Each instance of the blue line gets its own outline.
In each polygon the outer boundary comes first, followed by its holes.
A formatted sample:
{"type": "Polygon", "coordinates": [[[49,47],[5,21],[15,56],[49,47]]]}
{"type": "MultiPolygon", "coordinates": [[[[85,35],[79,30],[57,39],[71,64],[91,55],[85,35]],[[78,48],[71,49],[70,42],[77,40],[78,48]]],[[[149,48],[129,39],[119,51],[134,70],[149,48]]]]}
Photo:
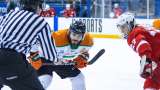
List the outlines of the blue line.
{"type": "Polygon", "coordinates": [[[58,31],[58,17],[54,17],[54,31],[58,31]]]}

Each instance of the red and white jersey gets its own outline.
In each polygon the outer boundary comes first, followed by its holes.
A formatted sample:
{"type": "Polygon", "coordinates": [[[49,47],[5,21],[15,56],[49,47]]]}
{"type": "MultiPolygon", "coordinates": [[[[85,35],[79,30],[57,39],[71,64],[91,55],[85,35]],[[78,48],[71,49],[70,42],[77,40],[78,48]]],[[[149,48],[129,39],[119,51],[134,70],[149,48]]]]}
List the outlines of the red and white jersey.
{"type": "Polygon", "coordinates": [[[119,8],[113,10],[115,15],[114,14],[114,18],[118,18],[118,15],[119,17],[122,13],[122,10],[119,8]]]}
{"type": "MultiPolygon", "coordinates": [[[[160,85],[160,61],[159,63],[160,59],[160,32],[152,29],[146,28],[141,26],[137,26],[128,36],[127,41],[130,47],[142,57],[144,55],[146,55],[146,57],[151,59],[153,61],[152,64],[152,76],[151,80],[153,80],[158,85],[160,85]]],[[[154,82],[149,82],[149,84],[145,83],[145,86],[150,87],[153,83],[154,82]]],[[[153,88],[154,88],[156,87],[151,87],[153,88]]],[[[158,90],[157,88],[156,90],[158,90]]]]}
{"type": "Polygon", "coordinates": [[[57,16],[55,11],[54,8],[50,8],[50,11],[43,11],[41,14],[42,17],[56,17],[57,16]]]}
{"type": "Polygon", "coordinates": [[[146,55],[147,58],[149,58],[156,63],[160,62],[159,61],[160,55],[160,32],[157,31],[152,29],[146,28],[141,26],[137,26],[128,36],[127,41],[130,47],[142,57],[144,55],[146,55]]]}
{"type": "Polygon", "coordinates": [[[65,9],[63,14],[62,17],[76,17],[76,15],[75,11],[71,8],[69,11],[66,9],[65,9]]]}

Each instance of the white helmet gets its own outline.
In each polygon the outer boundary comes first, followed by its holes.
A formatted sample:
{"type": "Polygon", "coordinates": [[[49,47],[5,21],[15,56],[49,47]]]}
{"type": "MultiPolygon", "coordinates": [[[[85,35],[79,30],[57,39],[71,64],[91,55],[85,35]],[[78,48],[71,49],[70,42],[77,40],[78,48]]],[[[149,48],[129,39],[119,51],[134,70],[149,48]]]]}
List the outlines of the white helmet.
{"type": "Polygon", "coordinates": [[[119,7],[118,3],[116,3],[115,2],[114,7],[119,7]]]}
{"type": "Polygon", "coordinates": [[[121,32],[121,36],[119,37],[126,39],[127,39],[128,35],[123,35],[123,34],[120,29],[120,26],[124,25],[125,23],[128,27],[130,32],[135,28],[136,24],[135,18],[134,18],[133,14],[129,13],[130,12],[126,12],[124,13],[118,17],[117,22],[117,27],[120,32],[121,32]]]}
{"type": "Polygon", "coordinates": [[[70,7],[70,4],[66,4],[66,7],[70,7]]]}
{"type": "Polygon", "coordinates": [[[66,9],[69,10],[70,8],[70,4],[66,4],[66,9]]]}
{"type": "Polygon", "coordinates": [[[49,11],[50,9],[50,7],[47,3],[46,5],[46,10],[49,11]]]}
{"type": "Polygon", "coordinates": [[[15,11],[19,11],[19,7],[15,7],[15,11]]]}

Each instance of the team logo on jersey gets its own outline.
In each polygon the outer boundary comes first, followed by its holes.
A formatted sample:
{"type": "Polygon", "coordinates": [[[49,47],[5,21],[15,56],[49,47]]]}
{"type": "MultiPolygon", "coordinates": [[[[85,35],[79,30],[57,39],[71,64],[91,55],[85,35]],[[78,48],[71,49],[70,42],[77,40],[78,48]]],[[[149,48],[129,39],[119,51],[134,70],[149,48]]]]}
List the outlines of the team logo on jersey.
{"type": "Polygon", "coordinates": [[[82,53],[85,51],[85,48],[84,48],[79,52],[82,53]]]}
{"type": "Polygon", "coordinates": [[[67,53],[64,55],[72,55],[72,53],[67,53]]]}
{"type": "Polygon", "coordinates": [[[64,51],[65,50],[61,50],[57,53],[59,54],[62,53],[63,55],[64,51]]]}
{"type": "Polygon", "coordinates": [[[71,52],[75,52],[75,50],[71,50],[71,52]]]}

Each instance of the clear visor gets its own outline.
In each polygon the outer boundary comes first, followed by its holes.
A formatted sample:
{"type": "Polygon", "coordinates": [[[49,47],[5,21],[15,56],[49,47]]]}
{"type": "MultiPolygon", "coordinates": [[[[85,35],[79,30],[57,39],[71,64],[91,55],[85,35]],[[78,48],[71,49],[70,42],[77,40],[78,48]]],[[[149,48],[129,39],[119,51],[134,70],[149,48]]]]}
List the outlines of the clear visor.
{"type": "Polygon", "coordinates": [[[74,32],[76,34],[83,35],[85,33],[81,32],[82,31],[77,29],[75,30],[70,30],[70,32],[74,32]]]}
{"type": "Polygon", "coordinates": [[[116,28],[118,29],[120,38],[125,39],[127,39],[129,32],[129,26],[125,24],[124,25],[120,25],[116,28]]]}
{"type": "Polygon", "coordinates": [[[124,34],[120,32],[122,31],[119,29],[118,28],[119,33],[119,37],[123,39],[124,38],[124,34]]]}
{"type": "Polygon", "coordinates": [[[77,32],[72,32],[71,39],[74,40],[82,40],[82,39],[84,35],[83,34],[75,33],[77,32]]]}

